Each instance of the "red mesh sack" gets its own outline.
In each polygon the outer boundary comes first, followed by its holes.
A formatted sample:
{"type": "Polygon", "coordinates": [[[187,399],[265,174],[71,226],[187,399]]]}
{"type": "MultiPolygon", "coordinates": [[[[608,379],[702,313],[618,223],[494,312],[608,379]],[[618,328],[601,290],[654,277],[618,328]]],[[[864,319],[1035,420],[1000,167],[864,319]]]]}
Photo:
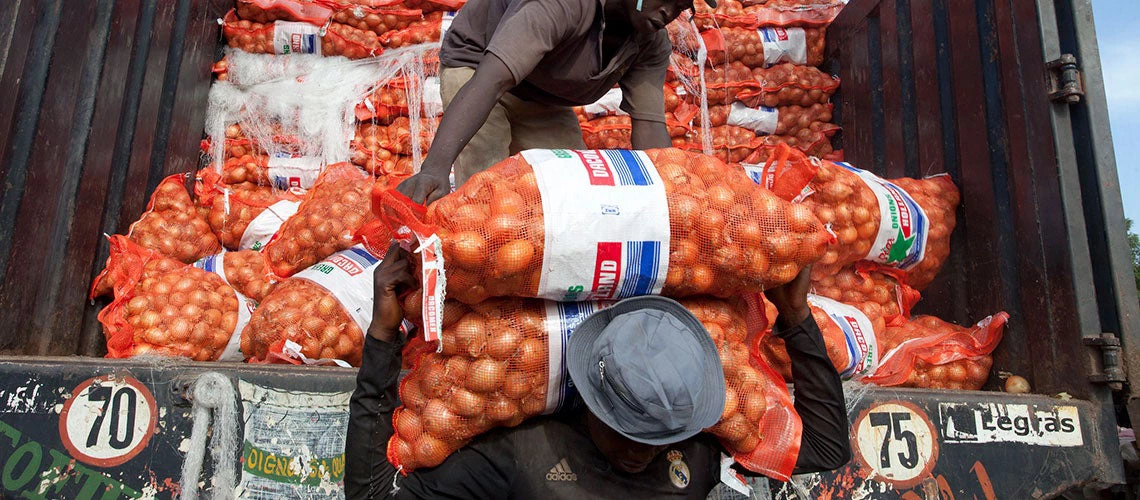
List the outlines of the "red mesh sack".
{"type": "MultiPolygon", "coordinates": [[[[835,273],[845,265],[862,260],[868,260],[907,271],[907,284],[920,291],[933,280],[949,253],[949,238],[956,222],[955,213],[959,199],[958,190],[949,177],[943,174],[920,180],[902,178],[885,180],[844,163],[823,161],[808,188],[812,193],[803,201],[837,236],[838,244],[828,248],[823,258],[813,269],[813,275],[818,279],[835,273]]],[[[791,155],[787,161],[806,162],[811,161],[802,155],[791,155]]]]}
{"type": "Polygon", "coordinates": [[[114,300],[98,314],[98,318],[104,327],[109,358],[123,358],[146,354],[188,357],[197,361],[226,360],[240,361],[242,357],[238,347],[238,336],[254,306],[216,275],[164,256],[135,244],[122,235],[109,236],[110,254],[104,273],[113,284],[114,300]]]}
{"type": "MultiPolygon", "coordinates": [[[[658,293],[671,296],[710,295],[731,296],[746,290],[757,291],[792,280],[803,266],[818,259],[831,237],[803,206],[790,204],[754,184],[739,168],[730,167],[711,157],[672,148],[644,151],[610,150],[605,151],[531,150],[510,158],[472,177],[465,185],[424,209],[393,190],[373,192],[373,207],[401,239],[413,236],[399,228],[408,227],[417,238],[437,248],[445,263],[447,295],[464,303],[477,303],[494,296],[525,296],[566,300],[585,299],[609,300],[629,296],[658,293]]],[[[429,285],[424,288],[435,302],[442,293],[429,285]]]]}
{"type": "Polygon", "coordinates": [[[221,250],[221,246],[203,215],[192,201],[185,187],[185,174],[174,174],[161,181],[152,195],[145,211],[140,218],[130,226],[127,237],[142,246],[184,263],[191,263],[205,256],[216,253],[221,250]]]}
{"type": "Polygon", "coordinates": [[[374,271],[380,261],[362,246],[358,245],[330,255],[322,261],[281,282],[261,303],[241,335],[242,350],[253,363],[331,364],[342,366],[359,366],[365,333],[371,321],[374,271]]]}
{"type": "MultiPolygon", "coordinates": [[[[887,328],[879,306],[872,302],[847,304],[816,295],[809,295],[808,300],[814,319],[820,330],[830,359],[836,370],[844,380],[859,380],[875,372],[882,354],[882,342],[879,338],[887,328]]],[[[787,381],[792,381],[791,361],[783,341],[769,331],[759,338],[756,353],[787,381]]],[[[768,323],[775,324],[777,313],[775,308],[765,300],[764,305],[768,323]]]]}
{"type": "Polygon", "coordinates": [[[902,326],[887,327],[880,341],[885,353],[876,372],[863,381],[883,386],[896,386],[941,389],[956,389],[979,390],[987,380],[992,366],[992,352],[1000,342],[1003,328],[1009,317],[1004,311],[980,320],[973,328],[964,328],[931,316],[918,316],[902,326]]]}
{"type": "Polygon", "coordinates": [[[223,19],[223,33],[230,46],[250,53],[283,54],[301,53],[306,54],[320,53],[325,56],[344,56],[354,60],[378,55],[384,51],[377,34],[338,23],[329,23],[319,26],[303,22],[277,21],[271,24],[265,24],[238,19],[235,13],[232,9],[223,19]]]}
{"type": "Polygon", "coordinates": [[[253,250],[244,250],[235,252],[225,252],[208,256],[194,263],[195,267],[217,275],[242,295],[256,302],[262,301],[273,289],[277,283],[276,277],[272,274],[263,254],[253,250]]]}
{"type": "Polygon", "coordinates": [[[403,28],[386,32],[380,36],[381,43],[387,48],[398,48],[413,45],[440,41],[443,12],[434,12],[426,15],[421,19],[413,22],[403,28]]]}
{"type": "Polygon", "coordinates": [[[806,108],[795,105],[776,108],[759,107],[751,108],[740,102],[736,102],[729,106],[709,107],[709,119],[712,126],[728,125],[745,128],[761,135],[796,135],[802,130],[825,130],[831,128],[832,108],[830,104],[816,104],[806,108]]]}
{"type": "Polygon", "coordinates": [[[752,68],[753,79],[759,84],[759,88],[738,93],[736,98],[750,106],[765,106],[772,107],[794,105],[809,107],[815,104],[827,104],[839,85],[838,79],[815,68],[787,63],[782,63],[766,68],[752,68]]]}
{"type": "Polygon", "coordinates": [[[905,284],[905,274],[899,270],[862,261],[846,268],[833,275],[822,277],[813,282],[813,293],[838,301],[853,304],[868,302],[876,303],[881,309],[887,325],[900,326],[909,321],[911,308],[921,299],[919,292],[905,284]]]}
{"type": "Polygon", "coordinates": [[[283,191],[250,183],[227,185],[218,182],[218,174],[207,168],[199,173],[199,183],[195,185],[200,204],[208,207],[207,222],[225,248],[232,250],[258,250],[264,246],[286,220],[296,213],[301,197],[291,191],[283,191]]]}
{"type": "Polygon", "coordinates": [[[321,3],[309,0],[237,0],[235,8],[238,18],[258,23],[267,24],[280,20],[287,21],[300,21],[319,26],[327,22],[332,14],[332,10],[321,3]]]}
{"type": "Polygon", "coordinates": [[[805,27],[826,27],[833,21],[845,5],[845,1],[839,0],[769,0],[762,5],[752,5],[744,8],[745,15],[755,20],[758,26],[805,27]]]}
{"type": "Polygon", "coordinates": [[[708,54],[708,62],[717,65],[729,61],[738,61],[751,68],[762,68],[785,62],[801,65],[820,66],[823,62],[825,46],[825,30],[821,28],[790,28],[771,27],[758,29],[738,28],[726,28],[701,32],[708,54]]]}
{"type": "Polygon", "coordinates": [[[331,20],[364,31],[368,31],[383,36],[388,32],[405,28],[415,22],[421,21],[424,17],[423,11],[416,9],[409,9],[396,6],[390,7],[370,7],[357,5],[338,9],[331,14],[331,20]]]}
{"type": "Polygon", "coordinates": [[[334,253],[352,246],[352,236],[371,216],[368,203],[368,194],[372,188],[373,178],[349,163],[338,163],[327,167],[318,179],[315,186],[307,192],[296,213],[285,222],[275,236],[263,249],[272,270],[278,277],[287,277],[318,262],[334,253]]]}
{"type": "MultiPolygon", "coordinates": [[[[575,325],[605,303],[559,303],[528,299],[495,299],[474,305],[450,304],[441,340],[442,352],[421,353],[408,376],[403,379],[398,390],[403,405],[393,413],[394,434],[389,443],[387,454],[389,461],[407,474],[415,469],[436,466],[471,439],[493,427],[514,426],[531,417],[556,411],[575,396],[561,354],[575,325]]],[[[682,302],[705,325],[718,347],[726,379],[726,404],[721,422],[709,429],[744,467],[774,477],[787,479],[798,453],[800,423],[784,385],[775,373],[749,355],[746,345],[747,330],[744,316],[722,300],[694,299],[682,302]]]]}

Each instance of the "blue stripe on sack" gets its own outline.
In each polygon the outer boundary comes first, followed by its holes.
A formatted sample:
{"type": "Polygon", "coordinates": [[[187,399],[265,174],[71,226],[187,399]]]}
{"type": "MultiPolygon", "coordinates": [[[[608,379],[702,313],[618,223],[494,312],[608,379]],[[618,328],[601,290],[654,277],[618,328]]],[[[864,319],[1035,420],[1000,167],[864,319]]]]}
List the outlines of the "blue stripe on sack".
{"type": "Polygon", "coordinates": [[[628,150],[606,150],[605,153],[617,175],[621,185],[645,186],[652,185],[653,182],[648,171],[648,167],[644,164],[639,156],[632,151],[628,150]]]}
{"type": "Polygon", "coordinates": [[[371,266],[377,263],[379,259],[373,256],[367,251],[361,248],[353,247],[345,250],[343,253],[344,256],[352,260],[366,269],[371,266]]]}
{"type": "Polygon", "coordinates": [[[626,242],[626,256],[625,261],[627,266],[624,274],[621,292],[621,297],[630,297],[651,294],[658,280],[657,271],[661,256],[661,243],[656,241],[626,242]]]}

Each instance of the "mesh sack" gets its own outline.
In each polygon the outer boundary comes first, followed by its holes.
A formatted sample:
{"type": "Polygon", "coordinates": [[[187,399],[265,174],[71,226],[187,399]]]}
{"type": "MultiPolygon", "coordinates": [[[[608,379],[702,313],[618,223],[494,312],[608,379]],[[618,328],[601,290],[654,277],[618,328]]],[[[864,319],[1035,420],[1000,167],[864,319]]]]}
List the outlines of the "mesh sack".
{"type": "Polygon", "coordinates": [[[222,20],[222,30],[229,46],[251,53],[262,54],[320,54],[326,56],[343,56],[353,60],[379,55],[384,50],[376,33],[337,23],[329,23],[319,26],[304,22],[276,21],[270,25],[239,19],[232,9],[222,20]]]}
{"type": "Polygon", "coordinates": [[[789,27],[793,26],[808,27],[826,27],[835,19],[846,3],[844,0],[769,0],[761,5],[748,5],[749,0],[744,0],[746,6],[744,10],[747,15],[755,19],[759,26],[774,26],[789,27]]]}
{"type": "Polygon", "coordinates": [[[721,64],[725,62],[738,61],[751,68],[762,68],[785,62],[816,67],[822,65],[825,51],[825,30],[821,28],[790,28],[770,27],[757,29],[741,28],[727,28],[701,31],[709,62],[713,64],[721,64]]]}
{"type": "Polygon", "coordinates": [[[311,190],[307,192],[296,213],[286,221],[263,250],[270,264],[271,269],[278,277],[288,277],[299,271],[315,264],[334,253],[351,247],[353,234],[371,217],[368,202],[368,196],[374,179],[351,164],[342,163],[328,166],[311,190]]]}
{"type": "Polygon", "coordinates": [[[309,0],[237,0],[234,7],[238,18],[258,23],[267,24],[280,20],[285,21],[300,21],[319,26],[327,22],[332,14],[332,9],[318,2],[309,0]]]}
{"type": "Polygon", "coordinates": [[[388,32],[405,28],[415,22],[420,21],[424,18],[423,11],[415,9],[402,8],[398,6],[388,7],[372,7],[357,5],[349,7],[340,8],[331,14],[331,20],[363,31],[368,31],[382,36],[388,32]]]}
{"type": "Polygon", "coordinates": [[[110,254],[105,272],[113,284],[114,300],[98,314],[98,318],[104,327],[109,358],[123,358],[146,354],[187,357],[199,361],[223,360],[240,361],[242,357],[238,347],[238,334],[249,319],[253,304],[214,274],[163,256],[157,252],[140,247],[121,235],[109,236],[110,254]]]}
{"type": "Polygon", "coordinates": [[[753,79],[760,85],[756,90],[748,89],[737,94],[736,98],[750,106],[764,106],[773,107],[791,105],[807,107],[817,104],[827,104],[839,86],[839,79],[812,67],[796,65],[788,63],[782,63],[766,68],[752,68],[753,79]]]}
{"type": "Polygon", "coordinates": [[[971,328],[964,328],[931,316],[917,316],[903,326],[887,327],[880,341],[885,353],[876,372],[864,381],[883,386],[896,386],[941,389],[958,389],[979,390],[988,378],[992,363],[992,352],[1000,342],[1003,328],[1009,317],[1007,313],[1001,312],[983,319],[971,328]]]}
{"type": "Polygon", "coordinates": [[[763,107],[751,108],[740,102],[735,102],[730,105],[709,107],[709,122],[713,126],[729,125],[748,129],[759,135],[784,135],[797,136],[801,130],[831,130],[832,108],[831,104],[815,104],[807,108],[796,105],[773,108],[763,107]]]}
{"type": "MultiPolygon", "coordinates": [[[[462,311],[460,315],[449,314],[441,339],[441,352],[421,352],[409,375],[402,380],[398,391],[403,405],[393,413],[394,434],[387,449],[388,461],[407,473],[419,468],[436,466],[474,437],[494,427],[516,426],[528,418],[556,411],[574,398],[574,390],[562,361],[567,340],[578,323],[605,303],[559,303],[528,299],[495,299],[478,304],[448,306],[448,310],[462,311]]],[[[794,411],[786,387],[775,373],[750,356],[746,346],[747,328],[743,315],[721,300],[693,299],[681,302],[705,325],[717,345],[726,377],[726,404],[721,422],[709,429],[744,467],[786,480],[798,453],[800,421],[794,411]]]]}
{"type": "MultiPolygon", "coordinates": [[[[930,284],[949,254],[949,238],[956,222],[955,213],[959,199],[958,189],[946,174],[919,180],[905,178],[886,180],[846,164],[823,161],[818,167],[817,175],[807,186],[810,193],[803,202],[837,235],[838,244],[828,248],[823,258],[813,269],[813,275],[818,279],[835,273],[845,265],[862,260],[868,260],[907,271],[907,284],[920,291],[930,284]]],[[[787,160],[793,162],[811,162],[805,156],[792,154],[787,160]]]]}
{"type": "Polygon", "coordinates": [[[283,281],[263,300],[241,335],[241,347],[250,362],[360,366],[364,337],[371,320],[372,312],[374,271],[380,260],[360,244],[336,253],[283,281]]]}
{"type": "Polygon", "coordinates": [[[196,185],[199,203],[208,208],[207,220],[214,233],[225,248],[232,250],[259,250],[268,242],[286,220],[297,212],[301,197],[292,191],[281,191],[271,187],[248,183],[230,185],[222,184],[217,173],[209,169],[203,169],[199,174],[199,181],[196,185]]]}
{"type": "Polygon", "coordinates": [[[920,300],[920,293],[905,284],[905,273],[895,269],[862,261],[852,266],[845,267],[836,274],[823,277],[813,282],[813,293],[838,301],[852,304],[870,302],[877,304],[882,310],[882,314],[888,326],[902,326],[909,320],[911,308],[920,300]]]}
{"type": "MultiPolygon", "coordinates": [[[[829,358],[843,380],[859,380],[875,372],[882,354],[880,337],[887,328],[879,306],[872,302],[847,304],[816,295],[809,295],[808,300],[813,317],[821,332],[829,358]]],[[[755,352],[787,381],[792,382],[791,360],[785,348],[784,340],[772,334],[770,330],[759,338],[755,352]]],[[[775,324],[777,313],[775,308],[765,300],[765,313],[769,324],[775,324]]]]}
{"type": "MultiPolygon", "coordinates": [[[[465,185],[424,209],[393,190],[374,192],[373,207],[400,238],[411,238],[404,225],[422,241],[437,245],[445,265],[447,295],[464,303],[477,303],[494,296],[517,296],[567,300],[606,300],[646,294],[731,296],[743,291],[757,291],[792,280],[803,266],[818,259],[831,237],[806,209],[780,199],[753,183],[742,171],[707,156],[671,149],[599,151],[531,150],[510,158],[472,177],[465,185]]],[[[428,295],[435,300],[443,292],[427,285],[428,295]]]]}
{"type": "Polygon", "coordinates": [[[383,33],[380,37],[381,44],[389,48],[397,48],[440,41],[443,12],[434,12],[425,15],[422,19],[414,21],[405,27],[383,33]]]}
{"type": "Polygon", "coordinates": [[[185,187],[186,174],[174,174],[161,181],[152,195],[145,211],[140,218],[130,226],[127,237],[142,246],[184,263],[191,263],[205,256],[216,253],[222,249],[218,238],[213,234],[207,221],[199,209],[192,201],[185,187]]]}
{"type": "Polygon", "coordinates": [[[244,250],[235,252],[224,251],[218,254],[206,257],[194,263],[195,267],[217,275],[242,295],[256,302],[262,301],[273,289],[277,283],[276,277],[270,272],[268,265],[263,254],[253,250],[244,250]]]}

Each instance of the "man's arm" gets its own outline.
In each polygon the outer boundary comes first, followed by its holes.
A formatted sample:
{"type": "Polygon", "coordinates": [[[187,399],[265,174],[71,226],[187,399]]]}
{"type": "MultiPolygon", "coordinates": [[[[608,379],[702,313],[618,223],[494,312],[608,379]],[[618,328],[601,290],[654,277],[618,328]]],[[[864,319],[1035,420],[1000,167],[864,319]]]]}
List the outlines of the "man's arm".
{"type": "Polygon", "coordinates": [[[766,297],[780,311],[772,333],[783,339],[791,362],[794,390],[794,406],[802,421],[801,446],[793,474],[831,470],[841,467],[851,459],[851,453],[845,400],[840,377],[830,360],[822,335],[807,303],[807,294],[811,287],[810,280],[811,266],[807,266],[791,283],[776,287],[765,292],[766,297]]]}

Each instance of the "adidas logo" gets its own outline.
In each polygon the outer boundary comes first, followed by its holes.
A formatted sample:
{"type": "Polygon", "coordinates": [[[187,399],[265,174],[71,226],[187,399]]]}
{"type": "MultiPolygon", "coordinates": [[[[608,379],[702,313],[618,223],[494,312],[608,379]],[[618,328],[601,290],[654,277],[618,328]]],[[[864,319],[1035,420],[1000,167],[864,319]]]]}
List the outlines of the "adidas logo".
{"type": "Polygon", "coordinates": [[[549,481],[577,481],[577,474],[572,472],[568,464],[567,460],[564,458],[553,467],[550,470],[546,475],[546,479],[549,481]]]}

